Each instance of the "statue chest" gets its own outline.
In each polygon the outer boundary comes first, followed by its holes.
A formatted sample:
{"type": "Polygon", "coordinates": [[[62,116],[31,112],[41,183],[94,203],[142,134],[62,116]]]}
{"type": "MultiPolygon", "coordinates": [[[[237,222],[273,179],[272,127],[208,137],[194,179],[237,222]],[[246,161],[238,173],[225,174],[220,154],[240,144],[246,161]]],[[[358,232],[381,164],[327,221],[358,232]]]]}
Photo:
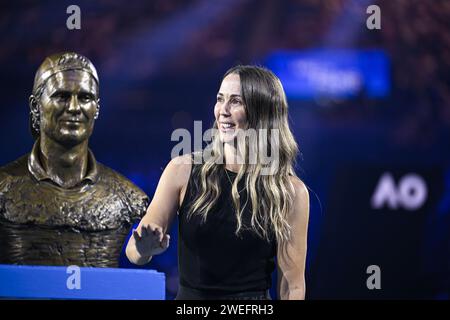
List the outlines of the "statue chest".
{"type": "Polygon", "coordinates": [[[93,185],[87,183],[79,187],[71,189],[63,189],[47,181],[38,182],[27,177],[21,177],[9,180],[0,191],[0,216],[8,221],[20,224],[33,224],[37,225],[73,227],[77,229],[95,231],[120,228],[124,223],[130,223],[130,214],[132,210],[125,194],[113,181],[109,183],[99,182],[93,185]]]}

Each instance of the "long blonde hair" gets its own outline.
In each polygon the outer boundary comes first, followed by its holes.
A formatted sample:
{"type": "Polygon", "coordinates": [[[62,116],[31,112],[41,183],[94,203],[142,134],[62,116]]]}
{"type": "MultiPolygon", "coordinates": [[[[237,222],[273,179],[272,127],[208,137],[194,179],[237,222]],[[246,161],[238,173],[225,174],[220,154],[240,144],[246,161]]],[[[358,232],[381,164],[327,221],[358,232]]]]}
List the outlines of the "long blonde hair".
{"type": "MultiPolygon", "coordinates": [[[[269,70],[258,66],[236,66],[227,71],[223,78],[230,74],[239,74],[241,84],[241,93],[248,121],[248,128],[259,129],[267,129],[267,137],[262,138],[257,135],[257,143],[249,143],[248,139],[239,142],[244,151],[245,160],[232,184],[231,194],[237,220],[236,236],[243,230],[242,215],[247,203],[241,208],[238,186],[239,180],[244,179],[248,202],[249,195],[252,209],[251,222],[251,228],[260,236],[269,241],[272,231],[278,241],[284,241],[290,238],[291,229],[287,217],[293,206],[294,196],[294,191],[290,176],[296,176],[294,169],[296,158],[298,154],[298,147],[288,123],[288,107],[285,94],[280,80],[269,70]],[[272,174],[261,174],[266,166],[259,155],[261,151],[273,148],[278,148],[278,162],[269,164],[269,166],[276,166],[276,172],[272,174]],[[256,162],[250,163],[248,155],[253,151],[257,154],[256,162]],[[275,130],[279,139],[274,144],[272,139],[275,130]]],[[[224,159],[223,144],[217,135],[213,135],[211,143],[208,147],[211,156],[205,159],[199,171],[199,193],[195,196],[190,208],[188,216],[200,214],[205,222],[209,212],[216,203],[221,193],[220,176],[223,165],[217,165],[224,159]]],[[[216,121],[213,128],[217,129],[216,121]]]]}

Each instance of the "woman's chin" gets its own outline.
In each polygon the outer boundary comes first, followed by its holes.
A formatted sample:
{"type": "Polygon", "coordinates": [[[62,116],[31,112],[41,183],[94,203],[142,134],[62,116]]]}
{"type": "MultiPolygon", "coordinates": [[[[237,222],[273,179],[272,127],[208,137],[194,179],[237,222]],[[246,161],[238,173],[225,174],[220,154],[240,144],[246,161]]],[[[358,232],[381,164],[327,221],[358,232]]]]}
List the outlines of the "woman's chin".
{"type": "Polygon", "coordinates": [[[224,143],[231,143],[235,140],[236,136],[235,132],[234,130],[230,131],[232,130],[225,132],[224,131],[220,131],[219,136],[221,142],[224,143]]]}

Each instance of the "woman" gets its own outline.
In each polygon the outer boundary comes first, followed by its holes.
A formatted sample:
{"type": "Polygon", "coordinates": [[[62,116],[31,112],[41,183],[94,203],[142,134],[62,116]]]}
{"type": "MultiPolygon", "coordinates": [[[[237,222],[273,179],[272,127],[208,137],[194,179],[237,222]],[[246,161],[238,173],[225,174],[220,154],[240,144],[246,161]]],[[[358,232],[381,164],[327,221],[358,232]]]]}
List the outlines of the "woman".
{"type": "Polygon", "coordinates": [[[170,236],[166,233],[178,211],[179,227],[179,265],[180,283],[177,299],[271,299],[268,293],[271,283],[271,274],[275,267],[275,256],[278,269],[278,296],[282,299],[305,299],[305,282],[304,278],[309,207],[309,197],[307,189],[301,180],[297,178],[293,168],[298,151],[297,145],[288,125],[288,108],[285,95],[280,81],[272,72],[264,68],[253,66],[237,66],[227,72],[222,80],[214,110],[215,120],[212,141],[208,148],[210,156],[200,154],[186,155],[172,159],[163,172],[153,199],[144,217],[127,244],[126,253],[130,261],[138,265],[148,263],[152,256],[164,252],[169,245],[170,236]],[[241,134],[250,131],[269,133],[265,135],[256,135],[256,141],[249,141],[249,137],[241,134]],[[270,147],[269,162],[265,161],[261,151],[270,147]]]}

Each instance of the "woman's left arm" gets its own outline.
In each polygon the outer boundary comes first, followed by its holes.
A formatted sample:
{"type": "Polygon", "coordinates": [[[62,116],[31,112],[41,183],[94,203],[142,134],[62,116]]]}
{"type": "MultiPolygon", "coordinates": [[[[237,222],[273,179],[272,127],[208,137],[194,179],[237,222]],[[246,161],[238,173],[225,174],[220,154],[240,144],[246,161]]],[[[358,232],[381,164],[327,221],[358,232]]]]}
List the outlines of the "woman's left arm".
{"type": "Polygon", "coordinates": [[[292,180],[295,192],[294,204],[288,219],[289,224],[291,227],[291,237],[289,241],[278,244],[277,253],[278,277],[278,284],[277,288],[279,300],[301,300],[305,299],[305,268],[307,248],[307,237],[309,214],[309,194],[307,188],[300,179],[293,177],[292,180]]]}

